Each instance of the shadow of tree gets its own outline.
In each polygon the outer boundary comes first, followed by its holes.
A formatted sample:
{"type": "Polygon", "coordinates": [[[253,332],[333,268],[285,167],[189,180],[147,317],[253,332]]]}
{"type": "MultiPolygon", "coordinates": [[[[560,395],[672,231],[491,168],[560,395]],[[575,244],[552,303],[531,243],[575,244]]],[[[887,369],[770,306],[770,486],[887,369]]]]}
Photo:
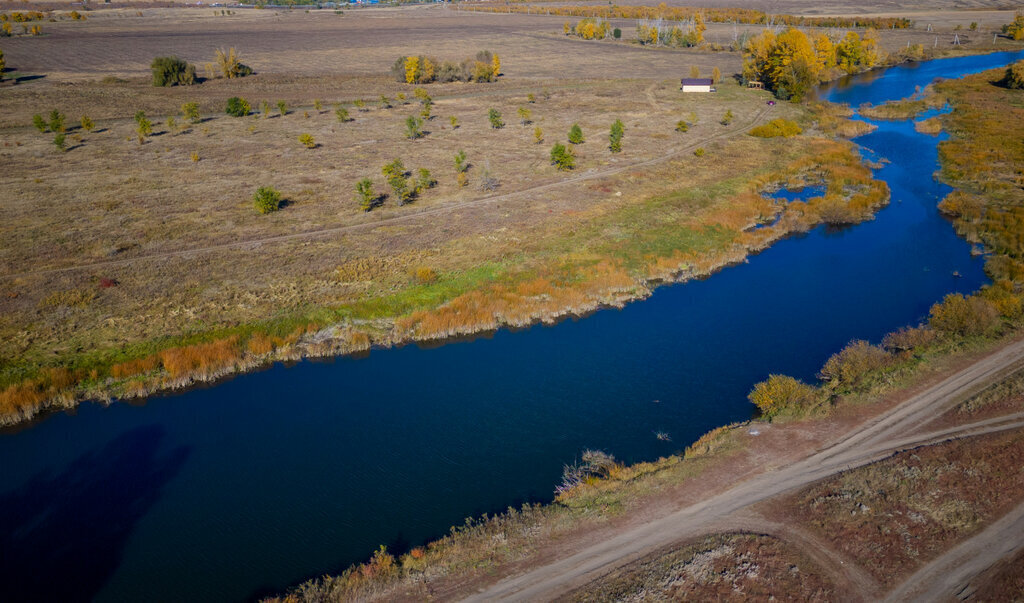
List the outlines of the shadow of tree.
{"type": "Polygon", "coordinates": [[[165,434],[164,429],[154,425],[135,429],[121,435],[102,447],[86,453],[73,461],[58,476],[42,471],[16,491],[0,494],[0,601],[86,601],[94,598],[120,564],[124,546],[136,524],[159,498],[161,490],[180,470],[189,454],[188,448],[179,447],[161,454],[160,443],[165,434]]]}

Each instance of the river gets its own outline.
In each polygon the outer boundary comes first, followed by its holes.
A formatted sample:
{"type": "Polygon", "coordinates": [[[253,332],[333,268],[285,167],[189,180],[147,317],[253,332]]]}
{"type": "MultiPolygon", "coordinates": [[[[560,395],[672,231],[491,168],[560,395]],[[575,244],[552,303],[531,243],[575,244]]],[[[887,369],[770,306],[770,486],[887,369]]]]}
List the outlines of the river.
{"type": "MultiPolygon", "coordinates": [[[[950,292],[971,292],[985,282],[982,263],[935,208],[949,188],[934,181],[938,138],[920,134],[907,122],[879,122],[877,131],[856,139],[867,156],[889,160],[875,174],[892,188],[892,202],[872,221],[847,229],[820,228],[783,240],[744,263],[703,280],[659,288],[649,299],[582,318],[425,349],[415,346],[373,351],[368,357],[278,365],[204,388],[149,399],[143,404],[83,405],[72,413],[58,413],[26,429],[0,434],[0,600],[241,600],[273,592],[365,559],[382,543],[397,552],[444,534],[467,517],[531,501],[549,501],[563,466],[586,448],[602,449],[629,463],[679,452],[708,429],[753,415],[745,396],[754,383],[777,371],[810,381],[825,359],[855,337],[876,341],[886,332],[923,320],[931,304],[950,292]]],[[[826,99],[856,105],[906,97],[938,76],[953,77],[1007,64],[1024,52],[936,60],[855,77],[822,90],[826,99]]]]}

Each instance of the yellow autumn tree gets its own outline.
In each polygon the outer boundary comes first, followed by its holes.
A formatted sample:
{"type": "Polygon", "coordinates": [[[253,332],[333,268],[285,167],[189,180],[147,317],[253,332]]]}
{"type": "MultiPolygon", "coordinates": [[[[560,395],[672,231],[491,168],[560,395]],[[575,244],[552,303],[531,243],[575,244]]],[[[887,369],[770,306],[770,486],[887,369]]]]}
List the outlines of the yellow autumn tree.
{"type": "Polygon", "coordinates": [[[692,39],[693,43],[690,45],[696,46],[702,43],[704,39],[704,33],[707,29],[704,18],[702,13],[698,12],[694,15],[694,35],[692,39]]]}
{"type": "Polygon", "coordinates": [[[801,100],[808,90],[819,82],[822,73],[815,50],[809,38],[802,32],[794,28],[789,28],[777,36],[767,30],[749,41],[745,51],[744,62],[744,76],[749,80],[760,80],[781,99],[801,100]]]}
{"type": "Polygon", "coordinates": [[[819,69],[823,73],[835,67],[836,63],[835,54],[835,46],[830,38],[825,33],[818,33],[814,38],[814,49],[819,69]]]}
{"type": "Polygon", "coordinates": [[[420,68],[420,73],[418,74],[417,83],[428,83],[433,81],[435,77],[436,67],[435,63],[427,57],[422,57],[420,68]]]}
{"type": "Polygon", "coordinates": [[[419,59],[415,56],[407,56],[405,63],[405,75],[406,83],[416,83],[420,72],[419,65],[419,59]]]}
{"type": "Polygon", "coordinates": [[[501,62],[498,54],[494,54],[492,59],[493,75],[495,78],[501,74],[501,62]]]}

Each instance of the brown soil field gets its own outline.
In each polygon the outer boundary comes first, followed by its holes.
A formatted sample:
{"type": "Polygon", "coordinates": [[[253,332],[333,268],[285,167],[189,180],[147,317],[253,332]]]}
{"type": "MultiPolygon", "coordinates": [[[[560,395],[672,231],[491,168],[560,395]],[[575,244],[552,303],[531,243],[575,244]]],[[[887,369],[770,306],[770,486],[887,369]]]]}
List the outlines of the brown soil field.
{"type": "Polygon", "coordinates": [[[818,566],[802,552],[769,535],[742,534],[714,534],[697,543],[639,561],[619,569],[562,599],[566,601],[634,601],[642,600],[665,601],[745,601],[752,600],[803,601],[834,600],[839,594],[818,566]]]}
{"type": "Polygon", "coordinates": [[[854,560],[882,585],[891,586],[899,583],[918,567],[1015,507],[1024,497],[1024,431],[1016,430],[914,449],[900,453],[888,460],[846,472],[803,491],[761,507],[769,516],[807,527],[842,554],[854,560]]]}

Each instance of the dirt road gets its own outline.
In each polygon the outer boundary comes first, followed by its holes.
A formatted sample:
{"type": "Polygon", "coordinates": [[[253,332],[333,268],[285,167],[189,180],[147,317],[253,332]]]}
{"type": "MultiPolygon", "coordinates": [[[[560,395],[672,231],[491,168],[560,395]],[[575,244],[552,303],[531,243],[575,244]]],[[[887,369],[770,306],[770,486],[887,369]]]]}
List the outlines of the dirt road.
{"type": "MultiPolygon", "coordinates": [[[[925,425],[946,410],[1005,374],[1024,365],[1024,341],[1019,341],[997,351],[955,374],[919,393],[829,446],[802,460],[752,478],[723,493],[625,532],[573,555],[523,574],[505,579],[485,591],[469,597],[469,601],[514,600],[549,600],[580,586],[615,568],[636,560],[656,550],[708,532],[709,527],[726,522],[730,516],[756,503],[848,469],[883,459],[900,450],[970,435],[980,435],[1024,426],[1024,413],[931,432],[921,432],[925,425]]],[[[1024,518],[1012,524],[1024,528],[1024,518]]]]}

